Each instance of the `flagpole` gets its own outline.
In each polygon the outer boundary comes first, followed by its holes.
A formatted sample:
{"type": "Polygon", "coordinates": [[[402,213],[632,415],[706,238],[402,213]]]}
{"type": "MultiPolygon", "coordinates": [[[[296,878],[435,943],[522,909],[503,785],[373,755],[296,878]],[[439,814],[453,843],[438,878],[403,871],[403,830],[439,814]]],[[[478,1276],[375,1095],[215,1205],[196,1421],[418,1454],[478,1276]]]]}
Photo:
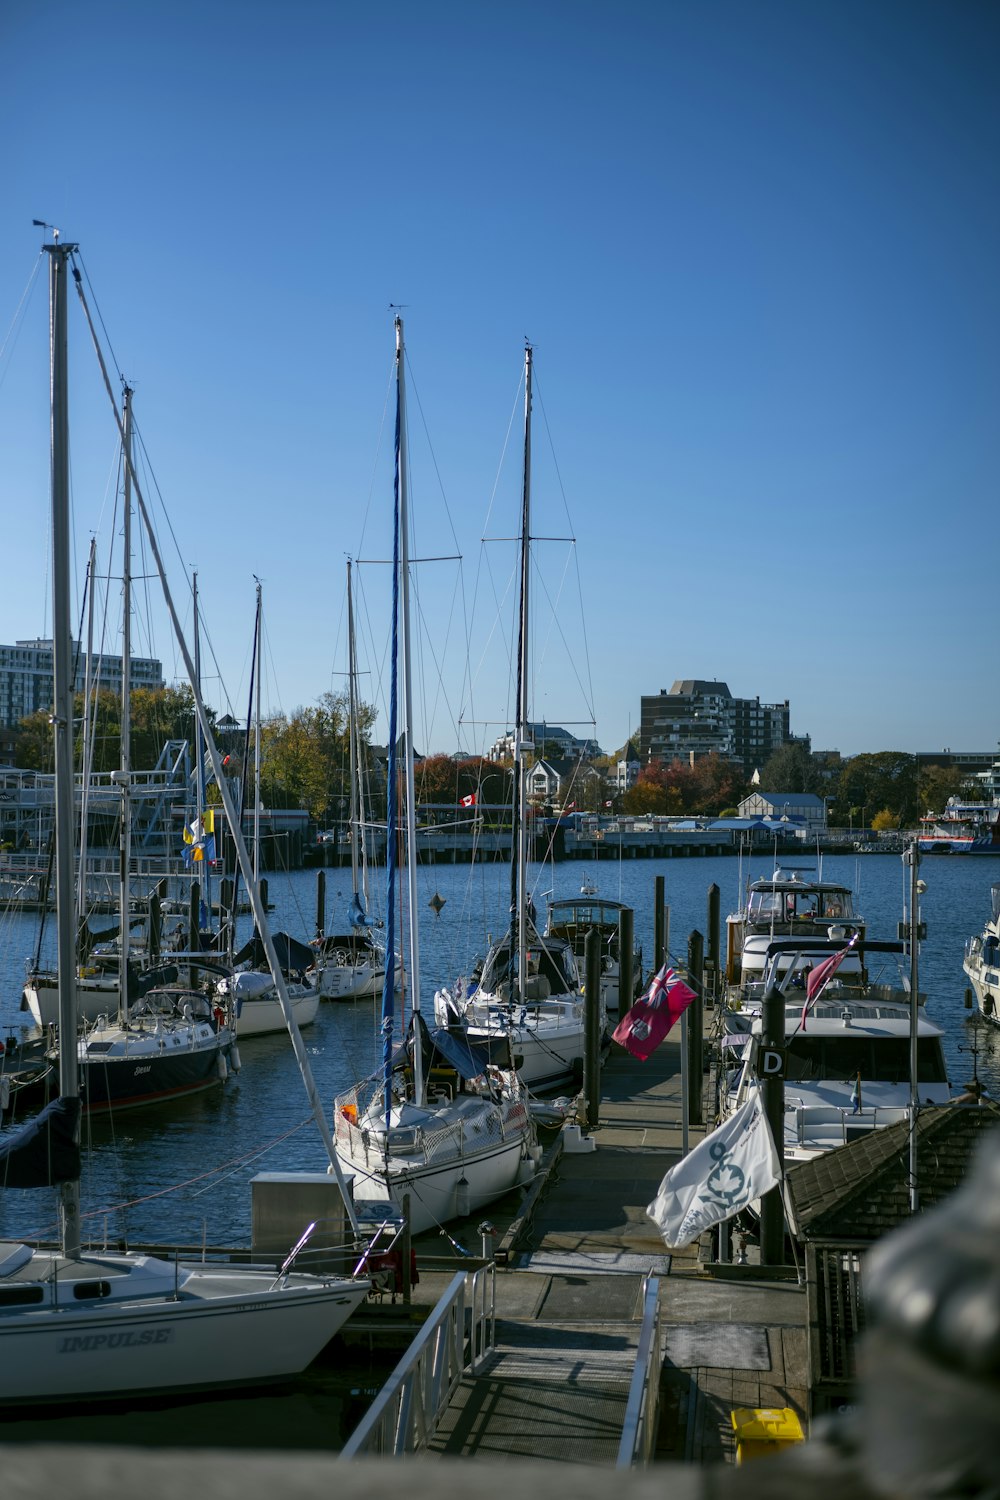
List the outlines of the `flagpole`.
{"type": "MultiPolygon", "coordinates": [[[[784,1080],[782,1072],[767,1070],[760,1085],[764,1112],[771,1130],[779,1169],[777,1186],[762,1195],[760,1206],[760,1261],[762,1265],[784,1265],[784,1206],[782,1197],[784,1122],[784,1080]]],[[[783,1055],[785,1044],[785,999],[778,982],[778,966],[776,961],[768,964],[766,985],[762,1003],[762,1024],[761,1047],[783,1055]]]]}
{"type": "Polygon", "coordinates": [[[910,868],[910,897],[907,929],[910,963],[910,1101],[908,1143],[908,1168],[910,1212],[915,1215],[919,1209],[917,1142],[917,1118],[919,1110],[918,1064],[919,988],[918,963],[918,944],[921,933],[918,917],[918,902],[923,883],[917,878],[920,861],[919,845],[916,839],[903,858],[910,868]]]}

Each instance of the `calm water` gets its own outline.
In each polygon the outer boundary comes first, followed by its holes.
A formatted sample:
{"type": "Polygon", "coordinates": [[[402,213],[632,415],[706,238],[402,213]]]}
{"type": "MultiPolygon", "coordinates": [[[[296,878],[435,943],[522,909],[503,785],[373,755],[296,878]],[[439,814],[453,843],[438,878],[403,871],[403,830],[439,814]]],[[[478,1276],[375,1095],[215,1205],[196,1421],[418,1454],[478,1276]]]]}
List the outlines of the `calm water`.
{"type": "MultiPolygon", "coordinates": [[[[82,1194],[92,1232],[139,1241],[238,1244],[250,1241],[250,1179],[258,1171],[324,1170],[326,1160],[287,1037],[275,1036],[241,1043],[242,1071],[222,1088],[172,1107],[146,1110],[89,1126],[82,1194]]],[[[920,868],[928,887],[921,904],[929,935],[920,954],[920,986],[928,995],[927,1014],[945,1029],[949,1077],[958,1086],[972,1076],[974,1061],[989,1093],[1000,1096],[1000,1033],[973,1026],[963,1005],[962,953],[966,937],[980,930],[989,911],[989,883],[1000,878],[1000,860],[927,857],[920,868]]],[[[682,960],[691,929],[705,930],[708,886],[719,884],[723,918],[738,905],[740,879],[771,873],[773,859],[706,858],[567,863],[537,871],[535,900],[541,917],[547,898],[575,896],[584,876],[595,880],[602,895],[631,904],[647,967],[652,954],[654,879],[665,876],[672,952],[682,960]]],[[[472,959],[485,950],[487,935],[505,929],[510,877],[503,866],[440,866],[420,872],[421,990],[428,1008],[435,987],[467,971],[472,959]],[[445,899],[438,916],[428,904],[435,894],[445,899]]],[[[321,1097],[325,1101],[374,1066],[377,1053],[377,1006],[370,1001],[351,1005],[323,1004],[317,1022],[303,1033],[321,1097]]],[[[823,875],[850,884],[872,936],[894,938],[909,874],[898,856],[825,856],[823,875]]],[[[37,918],[33,913],[5,916],[0,932],[0,1027],[19,1026],[24,1019],[18,1010],[25,960],[34,947],[37,918]]],[[[274,927],[308,939],[315,929],[316,875],[305,871],[270,879],[274,927]]],[[[0,1198],[0,1237],[56,1233],[53,1193],[6,1191],[0,1198]]],[[[349,896],[349,871],[327,872],[327,931],[343,923],[349,896]]],[[[788,862],[815,867],[815,860],[804,855],[788,862]]]]}

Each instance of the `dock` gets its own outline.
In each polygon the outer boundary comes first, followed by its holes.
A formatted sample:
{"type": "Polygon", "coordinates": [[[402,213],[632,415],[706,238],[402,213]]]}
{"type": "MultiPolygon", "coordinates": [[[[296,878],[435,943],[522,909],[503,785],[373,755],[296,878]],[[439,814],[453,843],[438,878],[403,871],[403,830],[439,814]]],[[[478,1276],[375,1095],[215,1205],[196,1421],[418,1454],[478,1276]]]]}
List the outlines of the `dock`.
{"type": "MultiPolygon", "coordinates": [[[[614,1465],[639,1341],[645,1277],[655,1276],[661,1323],[659,1409],[654,1458],[700,1465],[734,1462],[735,1448],[730,1412],[737,1407],[791,1407],[808,1426],[806,1295],[794,1273],[766,1273],[758,1266],[714,1265],[707,1242],[670,1252],[646,1212],[665,1173],[682,1155],[680,1050],[668,1041],[644,1064],[616,1047],[603,1068],[599,1124],[581,1138],[576,1127],[566,1125],[544,1158],[541,1178],[504,1225],[498,1220],[495,1347],[475,1369],[464,1373],[428,1446],[431,1453],[504,1461],[508,1458],[614,1465]]],[[[422,1272],[414,1300],[431,1304],[450,1278],[445,1271],[422,1272]]],[[[690,1148],[704,1135],[704,1126],[689,1126],[690,1148]]]]}

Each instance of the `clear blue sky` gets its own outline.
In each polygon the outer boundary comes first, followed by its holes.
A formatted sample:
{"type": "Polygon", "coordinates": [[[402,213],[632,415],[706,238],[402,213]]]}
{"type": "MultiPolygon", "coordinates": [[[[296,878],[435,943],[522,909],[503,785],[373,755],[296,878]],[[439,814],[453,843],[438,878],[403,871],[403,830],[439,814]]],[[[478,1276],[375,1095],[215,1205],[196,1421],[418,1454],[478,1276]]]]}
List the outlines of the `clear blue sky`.
{"type": "MultiPolygon", "coordinates": [[[[289,710],[342,681],[344,556],[388,551],[388,498],[376,457],[392,349],[390,302],[404,303],[414,387],[411,429],[426,426],[432,451],[414,462],[415,504],[445,495],[454,536],[473,577],[528,334],[561,485],[540,471],[539,530],[576,535],[597,735],[608,750],[637,728],[640,698],[683,677],[719,677],[738,695],[791,701],[792,727],[822,749],[986,749],[998,743],[996,528],[1000,446],[1000,12],[994,4],[687,0],[639,3],[224,3],[7,0],[0,12],[4,162],[0,231],[0,338],[0,474],[5,529],[0,641],[46,630],[48,470],[44,267],[19,322],[14,318],[42,239],[30,220],[45,217],[78,243],[120,367],[135,385],[137,417],[184,563],[198,567],[211,639],[237,707],[244,691],[255,573],[264,580],[270,658],[281,706],[289,710]]],[[[98,528],[115,449],[98,394],[74,396],[73,488],[78,547],[98,528]]],[[[560,682],[536,708],[555,721],[586,716],[560,682]]],[[[74,318],[73,372],[97,391],[79,319],[74,318]]],[[[507,686],[485,677],[477,696],[505,715],[507,686]]],[[[171,674],[176,664],[165,630],[153,642],[171,674]]],[[[423,748],[452,749],[445,730],[428,730],[423,748]]]]}

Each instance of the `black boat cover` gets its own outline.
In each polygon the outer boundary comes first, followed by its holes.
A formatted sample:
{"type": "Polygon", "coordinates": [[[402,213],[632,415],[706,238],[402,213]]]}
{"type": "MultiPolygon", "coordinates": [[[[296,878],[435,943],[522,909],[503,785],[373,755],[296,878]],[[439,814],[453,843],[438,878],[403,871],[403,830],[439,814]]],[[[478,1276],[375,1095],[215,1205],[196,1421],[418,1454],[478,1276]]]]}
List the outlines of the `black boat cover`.
{"type": "Polygon", "coordinates": [[[49,1103],[34,1119],[25,1125],[0,1146],[0,1186],[16,1188],[50,1187],[60,1183],[79,1180],[81,1173],[79,1134],[81,1103],[79,1097],[59,1097],[49,1103]]]}
{"type": "MultiPolygon", "coordinates": [[[[295,970],[305,971],[315,964],[317,954],[311,947],[283,932],[278,932],[271,935],[279,965],[283,973],[295,970]]],[[[267,959],[263,943],[256,932],[233,959],[234,965],[240,965],[250,961],[255,968],[267,969],[267,959]]]]}

